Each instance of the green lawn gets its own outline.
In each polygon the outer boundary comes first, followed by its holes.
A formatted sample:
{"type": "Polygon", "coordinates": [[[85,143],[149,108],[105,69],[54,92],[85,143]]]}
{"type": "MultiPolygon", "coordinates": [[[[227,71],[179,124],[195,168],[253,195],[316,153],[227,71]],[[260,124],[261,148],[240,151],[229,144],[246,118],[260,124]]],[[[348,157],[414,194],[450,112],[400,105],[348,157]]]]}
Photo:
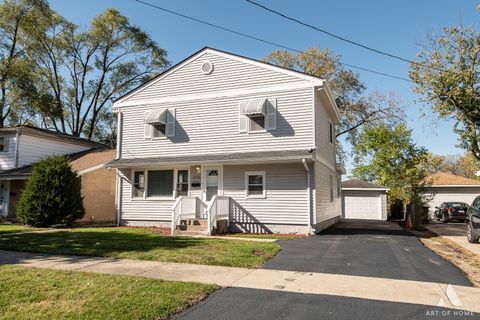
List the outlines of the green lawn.
{"type": "Polygon", "coordinates": [[[166,281],[137,277],[38,269],[7,265],[2,265],[0,269],[0,319],[137,319],[165,319],[199,301],[218,288],[217,286],[197,283],[166,281]]]}
{"type": "Polygon", "coordinates": [[[148,228],[77,228],[66,231],[57,231],[49,233],[32,233],[10,234],[0,231],[0,249],[6,250],[60,254],[95,256],[160,261],[241,267],[258,267],[277,253],[282,248],[274,243],[268,243],[215,239],[202,238],[162,236],[148,228]]]}
{"type": "Polygon", "coordinates": [[[40,228],[35,228],[22,225],[14,224],[0,224],[0,234],[22,232],[30,231],[43,230],[40,228]]]}

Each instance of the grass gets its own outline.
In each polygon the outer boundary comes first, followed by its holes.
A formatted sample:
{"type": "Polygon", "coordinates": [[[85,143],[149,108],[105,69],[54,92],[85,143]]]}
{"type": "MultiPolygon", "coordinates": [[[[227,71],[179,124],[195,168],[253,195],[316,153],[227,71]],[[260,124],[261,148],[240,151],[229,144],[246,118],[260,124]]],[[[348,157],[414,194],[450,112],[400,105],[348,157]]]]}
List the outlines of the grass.
{"type": "Polygon", "coordinates": [[[219,287],[213,285],[183,282],[166,281],[129,276],[109,275],[30,268],[7,265],[2,265],[0,269],[0,318],[5,319],[112,319],[165,319],[199,301],[219,287]]]}
{"type": "Polygon", "coordinates": [[[225,236],[231,237],[246,238],[250,238],[271,239],[286,240],[293,239],[297,239],[305,237],[304,235],[288,234],[269,234],[249,233],[233,233],[231,234],[225,234],[225,236]]]}
{"type": "Polygon", "coordinates": [[[253,242],[203,238],[163,236],[148,228],[135,228],[77,228],[66,231],[54,231],[46,233],[31,233],[11,234],[0,232],[0,249],[6,250],[57,254],[95,256],[144,260],[173,262],[253,268],[261,266],[266,261],[274,256],[282,248],[275,243],[253,242]]]}
{"type": "Polygon", "coordinates": [[[42,230],[41,228],[35,228],[27,226],[16,224],[0,224],[0,234],[10,233],[23,232],[33,231],[42,230]]]}
{"type": "Polygon", "coordinates": [[[415,234],[424,245],[442,257],[455,265],[464,272],[475,287],[480,288],[480,256],[477,255],[450,240],[435,234],[425,229],[409,231],[415,234]]]}

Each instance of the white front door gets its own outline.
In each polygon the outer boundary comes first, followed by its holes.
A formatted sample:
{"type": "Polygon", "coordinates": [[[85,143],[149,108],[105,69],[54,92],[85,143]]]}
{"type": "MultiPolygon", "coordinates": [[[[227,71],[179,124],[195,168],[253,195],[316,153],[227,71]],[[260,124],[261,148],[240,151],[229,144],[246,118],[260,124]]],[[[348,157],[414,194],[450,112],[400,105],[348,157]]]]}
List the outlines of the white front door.
{"type": "Polygon", "coordinates": [[[204,202],[208,202],[216,195],[220,195],[222,192],[222,166],[209,166],[204,168],[203,172],[202,187],[202,197],[204,202]]]}

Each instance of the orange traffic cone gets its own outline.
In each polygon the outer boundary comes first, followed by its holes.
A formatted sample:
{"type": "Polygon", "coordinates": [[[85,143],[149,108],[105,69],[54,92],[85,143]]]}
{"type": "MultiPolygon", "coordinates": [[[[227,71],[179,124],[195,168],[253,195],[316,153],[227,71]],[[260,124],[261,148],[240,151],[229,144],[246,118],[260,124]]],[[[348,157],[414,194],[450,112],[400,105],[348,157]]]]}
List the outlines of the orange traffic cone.
{"type": "Polygon", "coordinates": [[[412,222],[411,217],[412,216],[408,215],[407,220],[407,225],[406,223],[407,228],[412,229],[413,229],[413,225],[412,222]]]}

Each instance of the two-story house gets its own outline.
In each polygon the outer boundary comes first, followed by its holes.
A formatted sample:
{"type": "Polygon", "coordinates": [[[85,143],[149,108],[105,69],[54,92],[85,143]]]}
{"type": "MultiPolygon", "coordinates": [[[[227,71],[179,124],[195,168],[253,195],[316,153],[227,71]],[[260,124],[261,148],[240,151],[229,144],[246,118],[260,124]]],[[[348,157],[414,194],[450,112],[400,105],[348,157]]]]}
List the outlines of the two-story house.
{"type": "Polygon", "coordinates": [[[102,144],[78,137],[30,126],[16,126],[18,127],[0,128],[0,219],[4,218],[16,220],[16,205],[25,186],[25,182],[30,176],[32,172],[32,165],[49,156],[56,155],[68,155],[71,161],[72,169],[80,175],[82,180],[82,191],[83,201],[86,213],[81,222],[86,223],[94,222],[115,223],[115,191],[116,173],[104,168],[104,164],[114,159],[114,154],[102,144]]]}
{"type": "Polygon", "coordinates": [[[290,233],[306,233],[323,229],[338,221],[341,215],[340,183],[342,170],[335,164],[335,125],[339,120],[339,112],[329,88],[324,79],[212,48],[204,48],[150,81],[115,101],[112,109],[118,114],[118,132],[117,159],[106,165],[118,169],[117,194],[117,220],[124,225],[172,227],[172,232],[183,230],[210,233],[227,228],[234,231],[290,233]]]}

